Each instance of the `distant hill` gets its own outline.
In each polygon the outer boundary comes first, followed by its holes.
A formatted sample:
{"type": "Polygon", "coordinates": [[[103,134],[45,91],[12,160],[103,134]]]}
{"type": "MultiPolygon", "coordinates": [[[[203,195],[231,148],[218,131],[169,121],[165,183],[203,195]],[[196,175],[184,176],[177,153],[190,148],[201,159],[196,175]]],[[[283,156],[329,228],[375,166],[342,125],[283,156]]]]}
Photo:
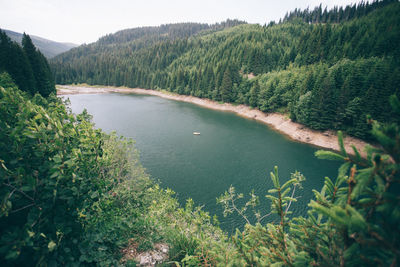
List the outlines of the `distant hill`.
{"type": "MultiPolygon", "coordinates": [[[[40,37],[32,35],[30,35],[34,45],[42,52],[45,57],[50,58],[67,51],[73,48],[78,46],[77,44],[69,43],[63,43],[57,42],[40,37]]],[[[21,43],[22,38],[22,34],[20,33],[8,30],[2,29],[12,40],[21,43]]]]}

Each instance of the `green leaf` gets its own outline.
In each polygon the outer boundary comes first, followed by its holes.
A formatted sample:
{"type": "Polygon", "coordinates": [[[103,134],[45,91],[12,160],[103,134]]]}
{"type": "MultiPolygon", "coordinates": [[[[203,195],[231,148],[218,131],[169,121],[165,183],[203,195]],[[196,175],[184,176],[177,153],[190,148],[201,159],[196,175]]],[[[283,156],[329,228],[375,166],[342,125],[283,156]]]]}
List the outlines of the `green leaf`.
{"type": "Polygon", "coordinates": [[[333,183],[329,177],[325,177],[325,181],[324,183],[326,187],[327,191],[328,190],[330,194],[333,194],[334,190],[335,192],[335,187],[333,183]]]}
{"type": "Polygon", "coordinates": [[[275,188],[279,188],[280,187],[279,180],[278,172],[278,168],[276,165],[274,168],[274,172],[272,172],[270,173],[271,179],[273,183],[275,188]]]}
{"type": "Polygon", "coordinates": [[[39,112],[34,118],[34,120],[38,120],[43,118],[41,114],[39,112]]]}
{"type": "Polygon", "coordinates": [[[347,174],[351,165],[351,162],[346,162],[342,164],[339,169],[338,173],[338,177],[345,177],[347,174]]]}
{"type": "Polygon", "coordinates": [[[98,197],[99,196],[99,192],[98,191],[94,191],[91,195],[92,200],[93,199],[98,197]]]}
{"type": "Polygon", "coordinates": [[[345,157],[341,155],[331,151],[319,150],[315,152],[315,156],[320,159],[334,160],[339,161],[344,161],[345,159],[345,157]]]}
{"type": "Polygon", "coordinates": [[[282,192],[281,195],[282,198],[286,196],[291,190],[291,188],[288,188],[282,192]]]}
{"type": "Polygon", "coordinates": [[[294,183],[298,181],[295,179],[290,179],[290,180],[283,184],[281,188],[282,191],[285,187],[289,186],[294,183]]]}
{"type": "Polygon", "coordinates": [[[56,247],[56,243],[55,242],[51,240],[48,244],[48,248],[50,252],[54,250],[56,247]]]}
{"type": "Polygon", "coordinates": [[[337,206],[333,206],[329,208],[323,206],[316,202],[312,200],[311,201],[309,205],[311,207],[319,213],[323,214],[337,223],[344,225],[346,225],[347,219],[347,218],[345,210],[337,206]]]}
{"type": "Polygon", "coordinates": [[[314,189],[312,190],[315,196],[316,200],[322,202],[326,202],[326,200],[324,196],[322,195],[321,194],[321,193],[314,189]]]}
{"type": "Polygon", "coordinates": [[[367,168],[369,169],[364,169],[361,171],[355,176],[356,184],[351,194],[351,198],[354,199],[358,198],[364,191],[370,181],[371,174],[372,170],[372,168],[367,168]]]}
{"type": "Polygon", "coordinates": [[[270,265],[272,267],[281,267],[286,265],[282,262],[276,262],[270,265]]]}
{"type": "Polygon", "coordinates": [[[364,217],[353,207],[349,205],[346,205],[345,209],[350,216],[349,225],[350,231],[362,231],[367,229],[368,227],[364,217]]]}
{"type": "Polygon", "coordinates": [[[50,177],[50,178],[54,178],[59,176],[62,174],[58,171],[55,171],[50,177]]]}
{"type": "Polygon", "coordinates": [[[351,145],[352,148],[356,158],[357,162],[360,162],[361,160],[361,156],[359,152],[355,146],[353,145],[351,145]]]}
{"type": "Polygon", "coordinates": [[[28,230],[29,231],[27,231],[30,238],[34,236],[35,234],[35,233],[28,230]]]}

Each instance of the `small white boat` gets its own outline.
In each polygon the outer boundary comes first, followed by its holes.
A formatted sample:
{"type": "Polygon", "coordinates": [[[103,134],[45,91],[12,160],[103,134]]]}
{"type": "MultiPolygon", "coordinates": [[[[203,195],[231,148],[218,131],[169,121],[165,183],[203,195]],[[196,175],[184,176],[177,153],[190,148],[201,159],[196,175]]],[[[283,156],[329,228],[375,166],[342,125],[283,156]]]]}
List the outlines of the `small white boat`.
{"type": "Polygon", "coordinates": [[[200,135],[200,132],[193,132],[193,135],[200,135]]]}

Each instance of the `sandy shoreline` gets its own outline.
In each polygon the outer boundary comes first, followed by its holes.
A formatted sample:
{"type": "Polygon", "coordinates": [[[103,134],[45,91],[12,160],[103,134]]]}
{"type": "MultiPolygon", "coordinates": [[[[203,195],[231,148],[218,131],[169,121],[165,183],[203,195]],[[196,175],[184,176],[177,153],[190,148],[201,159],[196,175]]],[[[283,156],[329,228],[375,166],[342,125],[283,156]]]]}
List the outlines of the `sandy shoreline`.
{"type": "MultiPolygon", "coordinates": [[[[208,99],[203,99],[191,96],[181,95],[174,94],[170,92],[164,91],[149,90],[137,88],[115,87],[109,87],[103,86],[96,87],[73,85],[57,85],[57,95],[82,94],[93,94],[117,92],[120,93],[132,93],[153,95],[173,100],[182,101],[191,103],[208,108],[223,111],[233,112],[243,117],[256,120],[266,124],[290,138],[290,139],[320,147],[339,151],[339,147],[335,131],[327,131],[321,132],[310,129],[301,124],[293,122],[284,115],[277,113],[264,113],[256,109],[243,105],[234,105],[227,103],[222,104],[208,99]]],[[[346,137],[344,143],[346,150],[349,154],[354,154],[351,145],[356,147],[362,156],[366,155],[364,148],[368,143],[352,137],[346,137]]]]}

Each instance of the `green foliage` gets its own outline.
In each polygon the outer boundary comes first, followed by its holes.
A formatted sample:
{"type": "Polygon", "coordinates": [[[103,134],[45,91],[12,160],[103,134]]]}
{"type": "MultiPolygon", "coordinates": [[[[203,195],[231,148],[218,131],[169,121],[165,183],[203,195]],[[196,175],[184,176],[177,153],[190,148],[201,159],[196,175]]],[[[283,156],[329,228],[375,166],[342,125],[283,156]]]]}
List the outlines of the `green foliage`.
{"type": "Polygon", "coordinates": [[[55,86],[52,73],[49,65],[45,57],[41,53],[40,51],[35,48],[29,35],[23,34],[22,41],[22,46],[32,68],[33,74],[34,74],[35,82],[37,89],[40,94],[45,97],[49,96],[51,93],[55,91],[55,86]]]}
{"type": "Polygon", "coordinates": [[[307,23],[338,23],[362,17],[371,12],[384,6],[397,2],[397,0],[375,0],[370,3],[362,1],[357,4],[349,5],[345,7],[338,7],[336,6],[332,9],[328,11],[326,7],[323,11],[322,4],[312,10],[307,9],[302,11],[302,10],[296,8],[295,10],[291,12],[286,14],[283,21],[290,21],[301,20],[307,23]]]}
{"type": "Polygon", "coordinates": [[[348,134],[365,139],[371,138],[365,118],[369,115],[382,122],[399,122],[386,103],[391,94],[399,95],[400,71],[399,65],[400,49],[398,45],[400,33],[399,20],[400,5],[398,1],[386,0],[358,4],[328,11],[320,6],[313,10],[295,11],[287,15],[283,22],[266,26],[243,24],[234,20],[224,25],[176,24],[127,30],[101,38],[98,42],[80,47],[58,56],[50,61],[57,83],[82,83],[137,87],[152,89],[162,88],[180,94],[239,104],[245,104],[265,112],[290,112],[290,118],[316,130],[341,130],[348,134]]]}
{"type": "Polygon", "coordinates": [[[31,93],[33,96],[37,91],[43,96],[47,97],[53,92],[55,92],[55,86],[52,72],[51,72],[50,67],[45,57],[34,46],[29,36],[24,34],[22,40],[22,48],[16,42],[12,42],[10,38],[0,29],[0,72],[7,72],[12,78],[21,90],[31,93]]]}
{"type": "Polygon", "coordinates": [[[219,242],[226,242],[227,237],[219,227],[215,226],[217,223],[216,218],[211,218],[207,212],[203,211],[201,207],[195,207],[192,200],[188,199],[184,208],[180,208],[177,200],[173,197],[173,193],[170,189],[164,190],[157,185],[149,189],[147,193],[151,196],[152,204],[149,209],[147,216],[158,233],[166,242],[170,244],[169,259],[176,264],[180,262],[190,266],[194,266],[199,265],[202,261],[209,262],[213,255],[202,255],[202,252],[211,251],[213,247],[221,245],[219,242]]]}
{"type": "MultiPolygon", "coordinates": [[[[243,232],[237,230],[236,234],[232,237],[232,241],[238,254],[240,265],[259,266],[280,265],[288,265],[295,253],[287,254],[287,246],[293,247],[292,243],[288,241],[287,229],[292,224],[289,218],[290,212],[289,210],[292,203],[296,201],[295,192],[297,187],[301,187],[301,183],[305,180],[304,176],[298,172],[292,174],[290,179],[281,186],[277,168],[276,166],[270,176],[275,188],[268,190],[268,195],[264,196],[271,202],[271,208],[269,213],[262,215],[255,209],[259,202],[258,197],[252,192],[250,195],[250,199],[242,208],[238,208],[236,202],[238,199],[243,198],[242,194],[236,195],[234,187],[230,187],[229,191],[217,199],[217,202],[224,206],[224,216],[235,211],[245,219],[247,223],[243,232]],[[278,215],[279,224],[269,223],[262,227],[261,221],[273,214],[278,215]],[[253,225],[245,214],[248,207],[252,207],[257,221],[253,225]]],[[[231,259],[230,261],[237,261],[238,259],[231,259]]]]}
{"type": "Polygon", "coordinates": [[[26,55],[20,46],[16,43],[11,41],[11,40],[4,32],[0,30],[0,72],[8,72],[20,89],[27,92],[33,93],[36,89],[36,85],[31,66],[26,55]]]}
{"type": "Polygon", "coordinates": [[[2,73],[0,84],[7,87],[0,87],[0,174],[0,197],[1,201],[0,224],[0,257],[3,263],[11,265],[29,265],[33,263],[40,265],[56,264],[63,265],[100,263],[105,266],[118,263],[121,248],[134,236],[138,238],[142,235],[152,237],[146,221],[142,216],[146,207],[143,192],[152,184],[138,162],[138,156],[130,142],[118,139],[115,135],[107,135],[93,127],[89,115],[85,112],[76,116],[67,109],[62,101],[54,97],[45,99],[38,95],[30,99],[10,82],[10,77],[2,73]]]}
{"type": "Polygon", "coordinates": [[[11,77],[7,72],[2,72],[4,73],[0,73],[0,87],[7,88],[12,87],[16,87],[15,83],[11,77]]]}
{"type": "MultiPolygon", "coordinates": [[[[238,230],[232,239],[236,253],[230,254],[229,262],[224,265],[233,266],[240,265],[261,266],[396,266],[399,256],[400,228],[399,188],[400,176],[399,162],[400,148],[400,129],[398,124],[381,124],[372,120],[373,128],[372,133],[382,145],[382,150],[368,149],[368,156],[366,160],[358,156],[349,157],[343,146],[343,135],[339,133],[340,154],[328,151],[319,151],[315,154],[322,159],[340,160],[344,162],[339,169],[336,181],[326,177],[324,185],[321,191],[313,190],[316,199],[310,201],[307,217],[287,218],[288,210],[293,199],[294,186],[303,180],[299,174],[281,186],[278,174],[277,168],[270,174],[275,188],[268,191],[271,195],[265,196],[271,200],[271,211],[279,215],[278,223],[267,223],[264,227],[261,223],[252,224],[247,220],[247,224],[242,232],[238,230]],[[287,197],[291,190],[293,195],[287,197]]],[[[228,213],[235,210],[241,214],[242,210],[237,208],[235,204],[238,195],[231,189],[218,199],[223,206],[228,213]]],[[[391,96],[391,104],[395,113],[400,115],[400,102],[397,97],[391,96]]],[[[221,253],[230,245],[226,244],[211,250],[221,253]]],[[[212,265],[218,265],[222,262],[215,261],[212,265]]]]}
{"type": "Polygon", "coordinates": [[[381,121],[388,122],[399,121],[387,104],[390,95],[398,92],[396,83],[391,83],[400,77],[397,65],[394,61],[376,58],[360,59],[353,61],[345,59],[339,61],[331,67],[320,63],[303,68],[294,68],[276,73],[271,73],[261,76],[260,81],[261,88],[260,97],[262,97],[260,109],[267,111],[264,107],[281,107],[289,106],[291,118],[311,128],[323,130],[328,129],[342,130],[351,135],[363,138],[371,138],[366,118],[368,114],[381,121]],[[381,88],[384,78],[386,82],[384,88],[381,88]]]}

